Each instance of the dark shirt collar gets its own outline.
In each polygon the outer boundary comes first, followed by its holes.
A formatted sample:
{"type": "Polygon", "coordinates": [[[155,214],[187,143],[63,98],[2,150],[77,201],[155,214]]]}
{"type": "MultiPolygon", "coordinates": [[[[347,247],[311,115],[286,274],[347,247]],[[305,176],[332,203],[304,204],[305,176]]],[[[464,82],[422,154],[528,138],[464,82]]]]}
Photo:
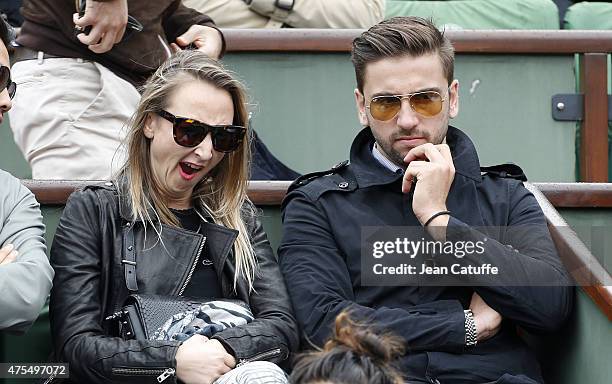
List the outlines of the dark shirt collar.
{"type": "MultiPolygon", "coordinates": [[[[388,184],[396,181],[402,176],[401,172],[395,173],[380,163],[372,154],[372,148],[375,141],[370,128],[366,127],[357,135],[352,144],[350,154],[351,165],[359,186],[363,188],[368,186],[388,184]]],[[[447,133],[446,140],[451,150],[456,173],[477,181],[481,181],[480,165],[477,153],[473,143],[467,135],[455,127],[449,126],[447,133]]]]}

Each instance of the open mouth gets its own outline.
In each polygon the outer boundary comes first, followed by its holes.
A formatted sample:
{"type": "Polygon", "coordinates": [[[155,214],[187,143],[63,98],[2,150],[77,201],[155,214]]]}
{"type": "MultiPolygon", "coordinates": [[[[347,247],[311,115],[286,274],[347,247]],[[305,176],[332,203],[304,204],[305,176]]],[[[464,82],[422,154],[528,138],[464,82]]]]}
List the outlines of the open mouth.
{"type": "Polygon", "coordinates": [[[198,172],[203,168],[190,163],[184,162],[180,162],[179,164],[179,168],[183,177],[184,178],[188,180],[193,178],[197,172],[198,172]]]}

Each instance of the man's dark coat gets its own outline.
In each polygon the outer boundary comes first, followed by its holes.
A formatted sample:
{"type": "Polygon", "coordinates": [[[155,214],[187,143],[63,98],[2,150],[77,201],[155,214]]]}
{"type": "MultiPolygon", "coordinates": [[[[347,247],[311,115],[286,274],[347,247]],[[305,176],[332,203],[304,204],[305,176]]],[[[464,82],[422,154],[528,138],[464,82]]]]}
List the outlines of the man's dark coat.
{"type": "Polygon", "coordinates": [[[355,316],[405,339],[408,352],[399,364],[407,379],[415,382],[467,383],[508,382],[508,375],[524,375],[542,382],[541,372],[534,356],[517,334],[516,325],[536,333],[557,330],[571,310],[572,294],[568,278],[547,229],[545,218],[535,198],[520,181],[493,173],[482,174],[476,151],[470,139],[458,129],[449,126],[447,142],[451,149],[456,172],[446,204],[451,213],[447,236],[465,239],[482,240],[487,237],[484,254],[479,257],[478,263],[490,263],[514,274],[524,274],[524,278],[552,282],[558,286],[515,286],[506,274],[493,286],[363,286],[361,264],[361,226],[421,226],[412,211],[412,194],[401,193],[402,175],[385,168],[372,155],[373,137],[369,127],[360,132],[352,144],[350,165],[340,166],[324,175],[305,176],[297,181],[283,203],[284,236],[279,251],[280,261],[304,340],[321,346],[330,335],[335,317],[343,310],[350,309],[355,316]],[[493,337],[470,348],[465,347],[464,309],[468,308],[474,290],[503,317],[502,329],[493,337]],[[485,235],[473,227],[498,227],[497,234],[485,235]],[[530,230],[520,236],[512,236],[513,227],[529,226],[530,230]]]}

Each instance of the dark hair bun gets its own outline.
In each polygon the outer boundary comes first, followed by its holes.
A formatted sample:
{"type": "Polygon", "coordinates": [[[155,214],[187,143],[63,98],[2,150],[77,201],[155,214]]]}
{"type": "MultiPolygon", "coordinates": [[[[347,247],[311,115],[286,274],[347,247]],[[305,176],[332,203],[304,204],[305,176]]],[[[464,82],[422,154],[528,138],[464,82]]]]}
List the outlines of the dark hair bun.
{"type": "Polygon", "coordinates": [[[344,311],[336,317],[334,334],[322,349],[300,355],[288,382],[295,384],[312,384],[316,383],[337,384],[399,384],[404,382],[400,372],[393,367],[395,360],[404,354],[403,340],[390,334],[377,334],[374,329],[351,319],[350,313],[344,311]]]}
{"type": "Polygon", "coordinates": [[[404,354],[404,346],[400,339],[391,335],[385,334],[377,334],[371,329],[352,320],[348,312],[343,312],[336,317],[335,326],[335,333],[331,339],[325,345],[324,350],[327,351],[337,347],[343,346],[353,351],[358,354],[367,356],[376,360],[381,360],[386,363],[394,360],[404,354]]]}

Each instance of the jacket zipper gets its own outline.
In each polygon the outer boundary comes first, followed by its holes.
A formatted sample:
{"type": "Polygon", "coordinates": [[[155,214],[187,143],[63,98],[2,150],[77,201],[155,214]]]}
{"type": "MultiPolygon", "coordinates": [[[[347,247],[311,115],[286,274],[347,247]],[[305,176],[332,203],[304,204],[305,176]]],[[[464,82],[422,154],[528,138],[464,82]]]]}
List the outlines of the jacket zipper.
{"type": "Polygon", "coordinates": [[[197,254],[194,263],[193,263],[186,279],[177,296],[181,296],[186,288],[191,279],[196,267],[203,249],[206,239],[204,235],[202,239],[201,239],[197,254]]]}
{"type": "Polygon", "coordinates": [[[115,319],[124,317],[127,313],[122,309],[118,310],[118,311],[113,313],[112,315],[105,317],[104,321],[110,321],[115,320],[115,319]]]}
{"type": "Polygon", "coordinates": [[[257,354],[249,358],[244,359],[240,359],[236,367],[238,367],[245,364],[250,362],[269,359],[269,358],[274,357],[281,354],[282,352],[281,348],[278,348],[271,350],[257,354]]]}
{"type": "Polygon", "coordinates": [[[120,375],[128,375],[132,376],[141,375],[148,375],[146,376],[159,375],[156,380],[160,383],[164,382],[168,378],[175,375],[175,368],[159,369],[131,368],[112,368],[113,374],[120,375]]]}

